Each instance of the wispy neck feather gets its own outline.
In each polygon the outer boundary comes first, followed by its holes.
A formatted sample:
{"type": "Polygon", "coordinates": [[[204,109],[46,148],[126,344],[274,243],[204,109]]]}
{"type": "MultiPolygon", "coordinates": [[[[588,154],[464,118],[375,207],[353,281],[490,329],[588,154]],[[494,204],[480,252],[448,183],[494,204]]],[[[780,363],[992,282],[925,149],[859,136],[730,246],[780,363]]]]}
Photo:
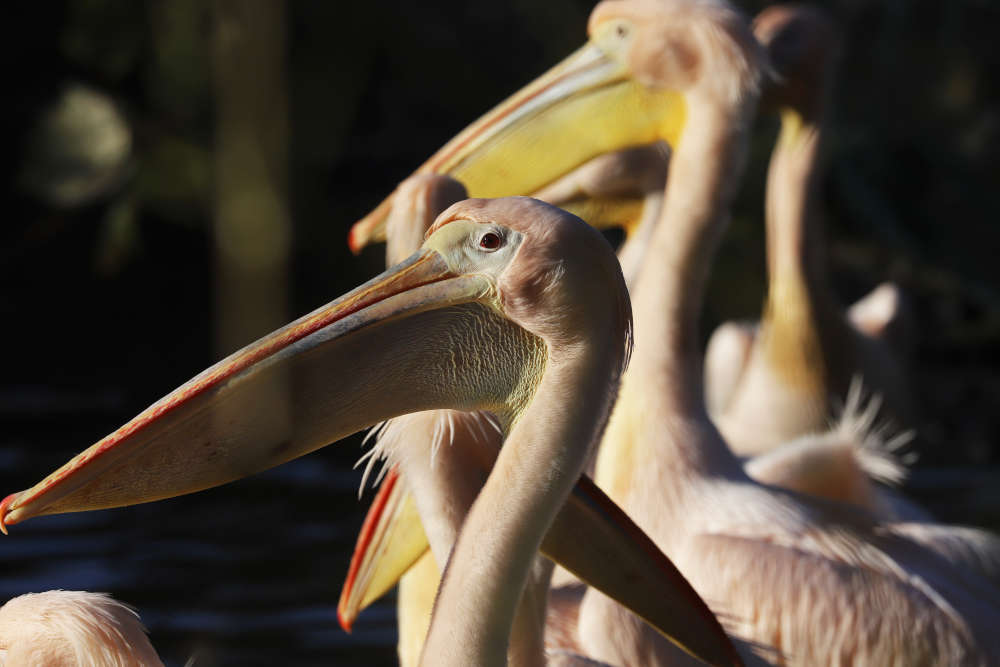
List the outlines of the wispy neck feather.
{"type": "Polygon", "coordinates": [[[368,453],[383,459],[385,468],[398,464],[412,493],[431,548],[438,563],[445,563],[457,536],[462,521],[483,483],[503,441],[507,427],[491,414],[483,411],[465,412],[453,410],[435,410],[409,414],[389,420],[378,428],[376,443],[368,453]]]}

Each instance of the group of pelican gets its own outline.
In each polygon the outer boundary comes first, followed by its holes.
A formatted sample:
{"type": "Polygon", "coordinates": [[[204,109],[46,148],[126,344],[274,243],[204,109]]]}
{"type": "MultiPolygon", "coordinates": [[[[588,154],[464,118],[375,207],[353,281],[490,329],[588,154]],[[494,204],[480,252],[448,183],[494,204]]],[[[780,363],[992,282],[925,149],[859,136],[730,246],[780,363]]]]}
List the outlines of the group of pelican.
{"type": "Polygon", "coordinates": [[[939,525],[918,507],[876,483],[900,476],[878,423],[912,417],[900,344],[900,295],[888,284],[848,310],[840,307],[827,278],[817,207],[825,118],[839,39],[833,22],[817,9],[774,6],[751,23],[723,0],[604,0],[591,13],[587,44],[457,135],[350,232],[352,249],[385,239],[389,269],[365,284],[228,357],[178,388],[28,490],[0,502],[0,528],[40,515],[128,505],[206,489],[290,460],[375,424],[375,453],[389,469],[360,537],[338,610],[345,627],[375,598],[399,580],[400,661],[428,665],[565,664],[584,659],[614,665],[684,664],[996,664],[1000,655],[1000,539],[982,530],[939,525]],[[769,169],[766,203],[769,292],[760,325],[723,324],[702,353],[698,324],[707,274],[744,168],[749,132],[758,107],[781,114],[781,130],[769,169]],[[596,227],[625,226],[627,238],[617,258],[596,227]],[[293,413],[270,411],[264,400],[278,390],[290,395],[293,413]],[[857,379],[876,396],[866,407],[857,379]],[[847,406],[836,423],[831,406],[839,400],[847,406]]]}

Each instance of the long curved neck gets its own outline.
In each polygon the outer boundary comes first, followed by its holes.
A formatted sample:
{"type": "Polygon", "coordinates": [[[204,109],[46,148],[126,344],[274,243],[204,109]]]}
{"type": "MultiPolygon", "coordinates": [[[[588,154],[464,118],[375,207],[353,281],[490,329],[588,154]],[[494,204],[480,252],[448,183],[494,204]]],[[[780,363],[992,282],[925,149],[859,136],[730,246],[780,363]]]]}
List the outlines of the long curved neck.
{"type": "Polygon", "coordinates": [[[817,189],[821,179],[820,149],[823,135],[821,121],[807,117],[792,109],[784,109],[781,114],[781,130],[770,160],[766,190],[767,267],[771,284],[787,281],[802,282],[813,288],[820,288],[825,282],[825,256],[821,229],[814,210],[817,189]]]}
{"type": "Polygon", "coordinates": [[[762,341],[767,356],[775,368],[803,391],[812,391],[817,395],[818,408],[825,413],[828,366],[837,361],[829,358],[827,352],[838,348],[838,344],[824,345],[821,336],[831,336],[842,341],[847,333],[842,311],[829,285],[823,232],[816,209],[819,186],[823,172],[821,158],[823,124],[820,115],[806,115],[787,108],[782,113],[781,131],[769,165],[766,196],[767,263],[769,280],[762,341]]]}
{"type": "MultiPolygon", "coordinates": [[[[421,663],[441,665],[504,665],[515,611],[532,570],[532,564],[545,533],[581,473],[589,445],[596,440],[605,422],[611,399],[608,377],[615,377],[617,360],[609,349],[616,346],[587,341],[578,343],[567,349],[550,345],[547,366],[533,399],[514,426],[485,485],[465,521],[443,578],[421,663]],[[569,388],[573,388],[574,399],[567,402],[569,388]]],[[[544,657],[539,653],[534,660],[523,658],[540,665],[544,657]]]]}
{"type": "MultiPolygon", "coordinates": [[[[666,434],[659,421],[709,423],[704,400],[698,323],[710,262],[729,217],[729,208],[745,163],[747,125],[753,106],[749,101],[746,109],[724,111],[715,104],[693,102],[689,114],[690,120],[672,156],[662,213],[632,296],[636,335],[632,362],[623,384],[623,393],[645,405],[642,411],[651,417],[650,426],[666,434]]],[[[712,443],[697,442],[697,438],[671,437],[670,447],[680,450],[667,455],[670,459],[706,470],[733,467],[732,458],[721,439],[714,438],[712,443]]]]}

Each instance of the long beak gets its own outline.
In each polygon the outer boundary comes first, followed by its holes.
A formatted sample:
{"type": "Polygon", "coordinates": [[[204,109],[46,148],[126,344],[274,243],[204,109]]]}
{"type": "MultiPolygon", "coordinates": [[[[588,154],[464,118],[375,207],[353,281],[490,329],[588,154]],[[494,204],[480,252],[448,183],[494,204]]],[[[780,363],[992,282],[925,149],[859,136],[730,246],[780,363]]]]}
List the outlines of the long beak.
{"type": "MultiPolygon", "coordinates": [[[[712,665],[742,664],[740,659],[715,616],[682,575],[635,523],[585,475],[579,480],[543,542],[541,552],[590,585],[626,606],[686,652],[712,665]]],[[[395,585],[429,548],[429,543],[414,509],[415,505],[398,477],[398,471],[393,469],[385,479],[369,511],[358,539],[338,606],[338,618],[343,628],[349,631],[360,612],[395,585]]]]}
{"type": "MultiPolygon", "coordinates": [[[[441,359],[448,345],[419,345],[438,336],[445,341],[464,309],[493,310],[476,302],[489,299],[493,288],[484,276],[455,276],[436,251],[424,249],[350,293],[254,343],[204,371],[77,456],[29,490],[10,495],[0,503],[0,529],[38,515],[113,507],[166,498],[219,485],[291,460],[387,418],[415,411],[455,406],[454,390],[430,377],[428,369],[443,368],[448,361],[441,359]],[[440,308],[465,304],[445,312],[440,308]]],[[[517,327],[494,314],[498,326],[517,327]]]]}
{"type": "Polygon", "coordinates": [[[586,583],[627,607],[687,653],[711,665],[743,665],[742,660],[714,614],[680,572],[647,535],[602,491],[586,476],[582,476],[542,542],[542,552],[586,583]]]}
{"type": "MultiPolygon", "coordinates": [[[[650,89],[635,81],[623,65],[609,57],[593,40],[461,132],[418,169],[416,173],[446,173],[465,185],[471,197],[494,197],[534,194],[552,181],[597,156],[618,149],[664,139],[673,146],[685,121],[685,107],[681,95],[675,91],[650,89]]],[[[348,241],[353,252],[359,252],[367,243],[385,240],[385,221],[392,203],[392,194],[373,211],[352,227],[348,241]]]]}

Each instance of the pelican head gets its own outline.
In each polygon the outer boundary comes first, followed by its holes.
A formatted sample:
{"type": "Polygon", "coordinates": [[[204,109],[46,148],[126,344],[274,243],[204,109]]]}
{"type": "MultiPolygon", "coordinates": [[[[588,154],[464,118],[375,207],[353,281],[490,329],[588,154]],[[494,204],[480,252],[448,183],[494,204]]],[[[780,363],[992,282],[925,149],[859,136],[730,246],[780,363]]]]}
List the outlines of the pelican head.
{"type": "Polygon", "coordinates": [[[836,68],[841,52],[841,36],[836,24],[825,11],[817,7],[790,5],[775,5],[765,9],[755,19],[753,25],[754,34],[767,50],[774,72],[774,79],[762,101],[762,105],[770,110],[794,109],[809,119],[815,120],[825,106],[833,79],[832,72],[836,68]]]}
{"type": "Polygon", "coordinates": [[[587,326],[602,326],[622,344],[618,353],[624,363],[631,319],[620,270],[606,241],[596,232],[562,210],[524,197],[501,200],[467,200],[450,207],[434,222],[420,251],[344,296],[239,351],[193,378],[27,491],[10,495],[0,503],[0,525],[4,528],[36,515],[128,505],[199,490],[236,479],[295,458],[385,419],[420,410],[447,408],[492,410],[510,423],[527,403],[544,368],[547,339],[571,337],[587,326]],[[292,393],[293,414],[277,414],[261,401],[276,390],[292,393]]]}
{"type": "Polygon", "coordinates": [[[590,17],[588,29],[592,42],[603,45],[607,58],[620,63],[627,76],[650,90],[673,90],[686,96],[710,97],[736,106],[751,93],[756,91],[759,53],[741,15],[724,2],[663,2],[659,0],[620,0],[602,2],[596,6],[590,17]],[[725,61],[725,67],[713,61],[725,61]]]}

